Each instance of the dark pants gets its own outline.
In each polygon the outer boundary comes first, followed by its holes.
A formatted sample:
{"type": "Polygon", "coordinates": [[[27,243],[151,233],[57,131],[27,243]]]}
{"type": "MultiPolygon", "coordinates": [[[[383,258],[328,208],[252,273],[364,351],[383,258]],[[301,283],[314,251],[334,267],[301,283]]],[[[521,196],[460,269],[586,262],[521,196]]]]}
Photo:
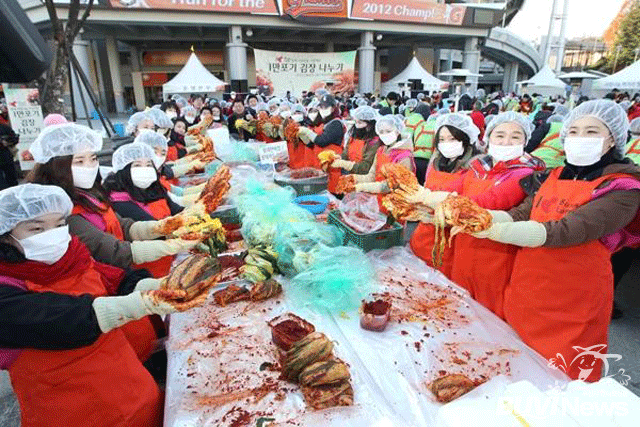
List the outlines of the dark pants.
{"type": "Polygon", "coordinates": [[[635,259],[637,259],[639,254],[637,249],[626,248],[614,254],[613,254],[611,259],[614,277],[614,289],[616,288],[623,277],[630,269],[635,259]]]}

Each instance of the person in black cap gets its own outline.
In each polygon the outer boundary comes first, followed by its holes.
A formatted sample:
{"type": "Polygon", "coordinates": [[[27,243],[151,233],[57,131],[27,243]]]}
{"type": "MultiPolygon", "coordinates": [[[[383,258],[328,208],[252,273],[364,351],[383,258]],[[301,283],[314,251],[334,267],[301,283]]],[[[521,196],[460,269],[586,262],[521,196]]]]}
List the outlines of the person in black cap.
{"type": "MultiPolygon", "coordinates": [[[[331,150],[335,152],[337,158],[340,158],[345,130],[344,124],[339,118],[339,112],[335,98],[331,94],[326,94],[321,97],[317,107],[319,114],[319,121],[317,125],[310,127],[301,127],[298,133],[298,137],[307,145],[307,152],[305,156],[305,165],[319,169],[321,168],[320,162],[317,155],[321,152],[327,150],[331,150]]],[[[335,193],[335,189],[341,173],[340,169],[334,169],[330,172],[328,188],[330,192],[335,193]]]]}

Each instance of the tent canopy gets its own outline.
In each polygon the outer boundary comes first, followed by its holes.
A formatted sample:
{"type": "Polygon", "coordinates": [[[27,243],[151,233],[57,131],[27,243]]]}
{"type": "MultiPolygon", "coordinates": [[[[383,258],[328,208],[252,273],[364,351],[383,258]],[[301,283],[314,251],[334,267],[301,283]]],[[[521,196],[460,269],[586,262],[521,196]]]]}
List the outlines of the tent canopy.
{"type": "Polygon", "coordinates": [[[526,86],[529,92],[534,93],[538,93],[544,96],[565,95],[567,84],[558,79],[547,63],[536,75],[534,75],[531,79],[518,83],[526,86]]]}
{"type": "Polygon", "coordinates": [[[633,64],[616,73],[606,77],[599,79],[594,82],[594,89],[610,90],[614,88],[622,90],[630,89],[635,90],[640,90],[640,61],[638,61],[633,64]]]}
{"type": "Polygon", "coordinates": [[[435,77],[424,69],[420,64],[418,60],[414,57],[403,71],[391,79],[381,84],[381,92],[383,96],[393,91],[398,91],[399,87],[399,84],[408,83],[410,80],[417,79],[421,80],[425,90],[430,91],[437,91],[448,85],[448,83],[435,77]]]}
{"type": "Polygon", "coordinates": [[[225,83],[217,78],[202,65],[195,53],[192,53],[187,62],[177,75],[168,82],[163,85],[163,95],[166,99],[170,94],[203,93],[221,93],[224,89],[225,83]]]}

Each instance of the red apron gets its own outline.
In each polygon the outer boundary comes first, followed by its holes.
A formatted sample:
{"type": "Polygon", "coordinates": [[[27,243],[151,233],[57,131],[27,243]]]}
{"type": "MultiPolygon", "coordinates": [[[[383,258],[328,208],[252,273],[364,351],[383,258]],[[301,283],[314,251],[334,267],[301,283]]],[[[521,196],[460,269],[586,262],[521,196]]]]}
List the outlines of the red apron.
{"type": "MultiPolygon", "coordinates": [[[[334,151],[338,155],[342,154],[342,145],[329,144],[328,146],[324,147],[313,145],[311,148],[307,147],[306,163],[305,166],[321,169],[320,161],[317,155],[326,150],[334,151]]],[[[335,194],[336,193],[337,185],[341,175],[341,169],[337,168],[330,168],[328,171],[328,191],[335,194]]],[[[318,135],[322,134],[324,128],[324,124],[320,124],[320,125],[311,129],[318,135]]]]}
{"type": "MultiPolygon", "coordinates": [[[[147,269],[152,274],[154,278],[161,278],[169,274],[170,269],[174,259],[174,256],[167,256],[154,261],[141,264],[134,264],[135,268],[142,269],[147,269]]],[[[171,216],[171,212],[167,202],[164,198],[144,205],[146,209],[157,221],[171,216]]]]}
{"type": "MultiPolygon", "coordinates": [[[[319,169],[321,168],[319,160],[317,156],[323,150],[316,146],[312,144],[311,146],[304,145],[304,166],[319,169]]],[[[324,128],[324,123],[322,123],[317,126],[313,127],[314,126],[308,127],[319,136],[321,134],[324,128]]]]}
{"type": "MultiPolygon", "coordinates": [[[[566,362],[567,374],[573,379],[596,381],[601,377],[602,361],[595,357],[574,357],[590,347],[603,344],[601,355],[606,353],[607,338],[613,303],[613,277],[610,252],[598,239],[577,246],[554,248],[521,248],[517,253],[510,282],[505,291],[504,302],[504,314],[507,321],[518,333],[524,342],[547,359],[562,357],[566,362]]],[[[592,200],[594,190],[602,183],[625,175],[609,175],[593,181],[558,180],[563,168],[555,168],[535,196],[530,219],[539,222],[557,221],[576,209],[592,200]]]]}
{"type": "MultiPolygon", "coordinates": [[[[451,280],[469,291],[472,297],[500,317],[504,319],[503,305],[504,291],[510,279],[517,250],[516,246],[503,244],[487,239],[477,239],[470,235],[461,233],[456,236],[456,244],[453,256],[453,268],[451,274],[451,280]]],[[[484,180],[476,177],[474,173],[467,173],[464,178],[462,195],[469,197],[477,196],[488,190],[495,185],[497,179],[488,179],[484,180]]]]}
{"type": "MultiPolygon", "coordinates": [[[[152,377],[142,365],[120,327],[102,336],[92,345],[70,350],[46,350],[24,349],[9,369],[12,383],[20,403],[22,427],[46,427],[50,426],[81,427],[123,427],[142,426],[157,427],[162,425],[163,405],[162,394],[152,377]]],[[[86,293],[96,296],[107,295],[99,273],[92,267],[79,275],[44,286],[26,281],[27,289],[37,292],[52,292],[74,295],[86,293]]]]}
{"type": "MultiPolygon", "coordinates": [[[[158,336],[152,322],[148,316],[141,319],[127,323],[121,327],[122,330],[141,361],[146,361],[150,356],[155,348],[155,342],[158,336]]],[[[101,215],[106,228],[103,231],[114,236],[119,240],[124,240],[124,235],[120,224],[116,215],[111,207],[106,207],[106,209],[101,215]]],[[[94,214],[79,205],[75,205],[72,212],[74,214],[82,215],[87,213],[94,214]]],[[[126,268],[128,266],[118,266],[126,268]]]]}
{"type": "Polygon", "coordinates": [[[346,160],[352,161],[357,163],[362,161],[364,152],[365,144],[365,140],[355,138],[351,137],[347,145],[347,149],[348,159],[346,160]]]}
{"type": "Polygon", "coordinates": [[[287,142],[288,151],[289,155],[289,169],[299,169],[305,167],[305,154],[308,149],[304,143],[300,141],[295,142],[297,143],[287,142]]]}
{"type": "Polygon", "coordinates": [[[167,151],[166,161],[174,161],[178,160],[178,148],[175,144],[174,146],[168,146],[167,151]]]}
{"type": "MultiPolygon", "coordinates": [[[[410,240],[410,246],[414,254],[426,262],[429,266],[442,272],[446,277],[450,278],[452,269],[454,248],[458,236],[454,237],[450,246],[446,245],[442,260],[442,265],[439,267],[434,267],[432,259],[432,255],[435,239],[435,228],[433,224],[419,223],[410,240]]],[[[425,187],[433,191],[451,191],[451,187],[453,183],[460,180],[462,174],[467,171],[461,171],[454,173],[449,173],[437,171],[433,167],[429,167],[426,176],[425,187]]]]}

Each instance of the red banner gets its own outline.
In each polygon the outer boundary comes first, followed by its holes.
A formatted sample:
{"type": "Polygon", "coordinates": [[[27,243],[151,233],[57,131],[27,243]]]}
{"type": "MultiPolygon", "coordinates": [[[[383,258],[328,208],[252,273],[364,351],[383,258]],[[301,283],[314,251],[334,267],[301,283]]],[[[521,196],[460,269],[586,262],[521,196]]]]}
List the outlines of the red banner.
{"type": "Polygon", "coordinates": [[[348,18],[348,9],[347,0],[283,0],[283,14],[300,21],[316,24],[327,23],[338,20],[344,20],[348,18]]]}
{"type": "Polygon", "coordinates": [[[375,20],[406,22],[412,22],[430,24],[455,25],[462,25],[466,11],[466,6],[445,4],[437,3],[433,0],[354,0],[351,17],[375,20]]]}
{"type": "Polygon", "coordinates": [[[238,13],[267,14],[277,15],[278,11],[275,0],[110,0],[112,7],[120,8],[143,9],[164,9],[190,11],[229,12],[238,13]]]}

